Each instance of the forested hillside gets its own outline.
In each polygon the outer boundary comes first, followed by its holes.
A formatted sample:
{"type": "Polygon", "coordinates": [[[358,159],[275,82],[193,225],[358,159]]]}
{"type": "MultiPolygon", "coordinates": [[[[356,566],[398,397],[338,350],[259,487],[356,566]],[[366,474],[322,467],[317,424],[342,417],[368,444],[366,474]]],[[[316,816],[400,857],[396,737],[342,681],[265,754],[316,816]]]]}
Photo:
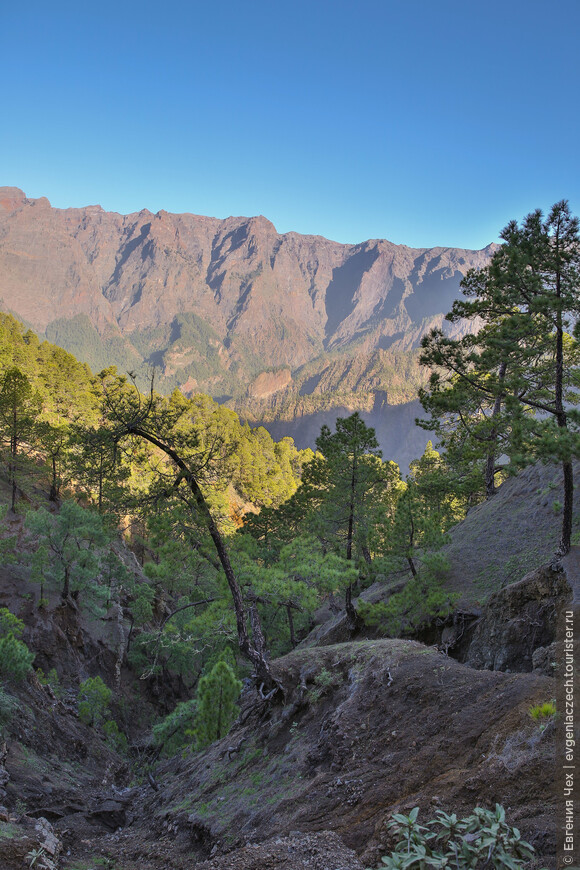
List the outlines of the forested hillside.
{"type": "MultiPolygon", "coordinates": [[[[413,482],[405,485],[395,464],[383,461],[373,433],[356,415],[338,422],[336,434],[323,427],[318,443],[320,452],[297,451],[289,438],[274,443],[266,431],[241,425],[235,413],[200,394],[189,400],[177,391],[167,399],[155,393],[152,383],[144,394],[127,378],[108,368],[96,376],[62,349],[39,340],[9,315],[1,315],[0,424],[6,459],[5,495],[12,512],[29,505],[26,544],[40,587],[40,599],[48,601],[55,595],[121,600],[128,591],[118,577],[124,574],[121,564],[111,560],[110,543],[118,528],[142,563],[149,580],[129,592],[138,598],[141,624],[145,625],[157,596],[168,597],[180,611],[174,622],[176,632],[200,631],[210,651],[235,635],[230,599],[221,587],[229,568],[219,561],[221,544],[227,551],[244,599],[264,620],[265,643],[272,652],[286,652],[307,632],[314,610],[327,595],[350,596],[384,572],[383,559],[413,560],[405,547],[406,522],[394,514],[400,494],[418,490],[423,517],[415,519],[414,548],[442,533],[462,512],[458,499],[442,504],[421,492],[420,475],[442,462],[431,448],[414,468],[413,482]],[[105,570],[107,590],[99,589],[99,570],[105,570]],[[213,528],[208,528],[205,512],[212,518],[213,528]],[[64,553],[70,542],[76,552],[64,553]],[[396,540],[387,530],[397,528],[396,540]],[[214,632],[217,623],[225,634],[214,632]]],[[[145,629],[135,642],[134,654],[150,655],[150,637],[145,629]]],[[[179,644],[166,655],[168,666],[181,655],[179,644]]]]}
{"type": "Polygon", "coordinates": [[[429,444],[404,481],[396,464],[383,457],[374,433],[357,414],[337,420],[335,432],[324,424],[316,441],[317,452],[296,450],[289,437],[274,443],[266,431],[242,425],[235,413],[199,393],[188,399],[177,389],[169,398],[156,393],[154,380],[140,384],[111,367],[95,375],[62,349],[40,340],[8,314],[0,319],[0,433],[4,446],[11,513],[25,500],[32,508],[25,522],[26,546],[44,600],[55,594],[117,601],[130,609],[135,628],[132,655],[142,668],[176,668],[181,678],[194,681],[206,662],[234,642],[271,691],[270,655],[287,653],[309,632],[315,611],[325,601],[344,611],[351,634],[367,623],[393,634],[412,633],[453,612],[453,596],[446,581],[451,568],[443,553],[448,531],[505,478],[536,458],[560,463],[563,470],[561,555],[570,549],[573,521],[572,459],[577,453],[577,412],[565,406],[575,402],[576,342],[565,330],[577,310],[577,223],[560,202],[545,221],[539,212],[505,228],[505,244],[484,268],[469,273],[463,284],[466,301],[455,301],[448,319],[483,323],[483,328],[455,338],[436,328],[423,339],[422,361],[432,374],[420,398],[431,415],[421,425],[434,430],[447,452],[442,455],[429,444]],[[128,586],[119,559],[111,555],[110,541],[119,533],[138,557],[144,572],[143,583],[128,586]],[[178,639],[159,650],[147,626],[161,601],[170,611],[168,631],[178,639]],[[353,604],[357,595],[373,583],[398,577],[386,604],[353,604]],[[201,656],[178,638],[191,634],[198,639],[201,656]]]}

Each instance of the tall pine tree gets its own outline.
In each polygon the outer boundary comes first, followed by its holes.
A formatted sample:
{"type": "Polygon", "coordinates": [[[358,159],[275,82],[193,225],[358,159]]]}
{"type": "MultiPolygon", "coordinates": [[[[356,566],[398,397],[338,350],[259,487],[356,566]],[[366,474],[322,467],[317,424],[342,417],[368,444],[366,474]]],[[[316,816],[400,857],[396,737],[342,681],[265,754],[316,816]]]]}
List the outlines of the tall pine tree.
{"type": "Polygon", "coordinates": [[[563,555],[570,549],[573,503],[572,457],[580,455],[580,416],[574,407],[580,397],[573,386],[579,360],[578,347],[569,333],[580,312],[580,243],[578,219],[571,216],[567,201],[556,202],[546,219],[539,209],[525,217],[521,225],[512,220],[501,233],[503,243],[486,268],[469,273],[462,285],[466,300],[455,303],[449,319],[480,317],[484,325],[478,335],[455,343],[434,332],[425,341],[422,362],[436,367],[427,390],[421,396],[424,407],[434,415],[436,422],[429,427],[440,430],[442,419],[454,434],[462,431],[473,446],[479,434],[487,452],[485,463],[488,495],[492,492],[496,457],[503,451],[519,463],[536,459],[561,462],[564,481],[564,500],[562,532],[558,553],[563,555]]]}

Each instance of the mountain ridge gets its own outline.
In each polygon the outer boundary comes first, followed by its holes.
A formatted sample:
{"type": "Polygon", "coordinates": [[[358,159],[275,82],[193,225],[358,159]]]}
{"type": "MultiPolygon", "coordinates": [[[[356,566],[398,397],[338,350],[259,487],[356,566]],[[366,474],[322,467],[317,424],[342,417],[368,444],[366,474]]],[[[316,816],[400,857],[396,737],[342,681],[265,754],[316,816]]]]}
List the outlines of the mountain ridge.
{"type": "MultiPolygon", "coordinates": [[[[0,187],[0,300],[4,307],[52,341],[77,355],[97,370],[103,362],[146,375],[153,365],[159,372],[157,386],[166,392],[178,387],[186,393],[206,392],[253,421],[289,420],[337,406],[367,411],[375,405],[377,391],[391,405],[413,400],[425,374],[416,363],[421,336],[433,326],[441,326],[467,270],[484,266],[495,248],[493,244],[479,251],[445,247],[415,249],[377,238],[350,245],[294,232],[279,234],[266,216],[217,218],[144,209],[126,216],[98,207],[54,209],[46,198],[30,199],[18,188],[0,187]]],[[[461,333],[465,324],[445,326],[451,334],[461,333]]]]}

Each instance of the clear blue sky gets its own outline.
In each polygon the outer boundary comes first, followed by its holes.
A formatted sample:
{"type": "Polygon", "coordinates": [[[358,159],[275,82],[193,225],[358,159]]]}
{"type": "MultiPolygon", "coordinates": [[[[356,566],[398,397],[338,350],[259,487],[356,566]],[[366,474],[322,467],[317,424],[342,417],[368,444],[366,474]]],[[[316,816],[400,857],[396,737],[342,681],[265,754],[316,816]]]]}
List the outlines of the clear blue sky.
{"type": "Polygon", "coordinates": [[[567,197],[575,214],[580,211],[578,38],[580,31],[580,2],[571,0],[489,0],[483,4],[462,0],[224,0],[81,2],[6,2],[0,5],[2,103],[0,113],[0,185],[20,186],[31,197],[47,196],[56,207],[99,205],[125,214],[144,208],[219,216],[265,214],[282,233],[293,230],[351,243],[378,237],[415,246],[447,245],[480,248],[494,239],[508,220],[567,197]]]}

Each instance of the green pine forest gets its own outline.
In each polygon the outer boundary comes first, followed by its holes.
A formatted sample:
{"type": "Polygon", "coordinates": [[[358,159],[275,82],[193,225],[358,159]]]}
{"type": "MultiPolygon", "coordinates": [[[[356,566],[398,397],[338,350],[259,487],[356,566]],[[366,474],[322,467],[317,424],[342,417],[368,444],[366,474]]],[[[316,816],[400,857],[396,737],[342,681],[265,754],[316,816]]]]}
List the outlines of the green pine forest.
{"type": "MultiPolygon", "coordinates": [[[[24,568],[35,582],[34,606],[42,612],[64,605],[95,620],[116,608],[131,625],[128,661],[139,678],[176,684],[181,701],[153,725],[152,735],[160,753],[169,755],[185,745],[202,748],[229,731],[243,679],[253,680],[263,697],[276,698],[283,690],[271,672],[270,661],[296,647],[310,632],[322,605],[343,616],[352,637],[365,630],[393,637],[414,637],[435,620],[452,614],[457,596],[445,583],[449,568],[443,549],[451,527],[525,465],[537,461],[559,464],[563,471],[562,530],[553,550],[565,555],[572,543],[573,459],[580,456],[578,397],[579,378],[580,250],[578,223],[562,201],[546,217],[539,211],[505,227],[502,244],[486,268],[468,274],[448,319],[476,321],[480,330],[456,340],[436,329],[424,338],[421,354],[426,386],[419,391],[425,417],[420,422],[434,437],[404,480],[397,465],[382,455],[374,433],[356,413],[320,430],[315,450],[298,450],[290,437],[275,443],[264,428],[250,429],[234,412],[202,394],[187,399],[177,390],[167,397],[156,390],[155,373],[141,381],[110,366],[95,374],[69,353],[37,336],[8,314],[0,314],[0,396],[1,496],[3,503],[2,559],[24,568]],[[392,591],[375,604],[358,596],[375,583],[392,591]]],[[[126,737],[109,715],[110,690],[98,677],[80,687],[85,719],[121,748],[126,737]]],[[[10,649],[3,658],[20,677],[31,669],[31,659],[19,637],[19,621],[5,610],[0,621],[0,643],[10,649]]]]}

